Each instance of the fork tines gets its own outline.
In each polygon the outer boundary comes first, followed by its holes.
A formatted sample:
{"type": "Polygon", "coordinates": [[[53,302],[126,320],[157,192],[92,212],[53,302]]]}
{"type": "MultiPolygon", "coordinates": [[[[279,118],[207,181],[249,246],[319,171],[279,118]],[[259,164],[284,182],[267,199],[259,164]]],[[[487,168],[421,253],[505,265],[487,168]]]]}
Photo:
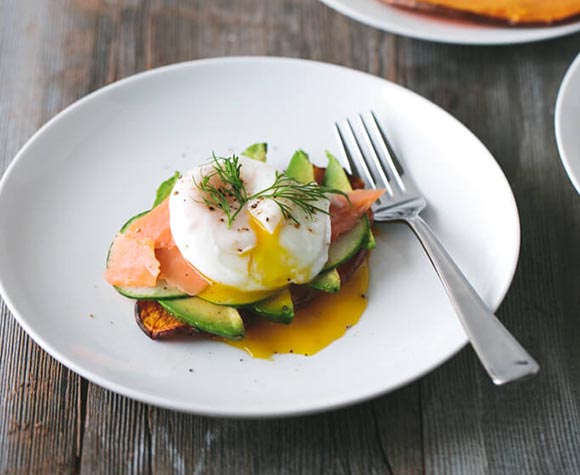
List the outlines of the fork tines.
{"type": "Polygon", "coordinates": [[[368,188],[386,188],[389,196],[405,191],[405,185],[401,177],[403,171],[385,134],[378,122],[373,111],[358,115],[355,119],[348,119],[334,125],[345,157],[349,165],[351,173],[360,176],[368,188]]]}

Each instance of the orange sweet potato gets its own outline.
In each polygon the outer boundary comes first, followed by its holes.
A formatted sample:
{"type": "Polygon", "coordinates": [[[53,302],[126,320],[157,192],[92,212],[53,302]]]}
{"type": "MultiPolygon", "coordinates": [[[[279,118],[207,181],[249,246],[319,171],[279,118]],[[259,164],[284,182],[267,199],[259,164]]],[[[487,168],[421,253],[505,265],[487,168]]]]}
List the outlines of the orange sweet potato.
{"type": "Polygon", "coordinates": [[[165,339],[173,337],[177,335],[188,335],[196,333],[193,327],[179,321],[168,312],[155,301],[143,300],[137,300],[135,304],[135,318],[141,330],[153,340],[165,339]]]}

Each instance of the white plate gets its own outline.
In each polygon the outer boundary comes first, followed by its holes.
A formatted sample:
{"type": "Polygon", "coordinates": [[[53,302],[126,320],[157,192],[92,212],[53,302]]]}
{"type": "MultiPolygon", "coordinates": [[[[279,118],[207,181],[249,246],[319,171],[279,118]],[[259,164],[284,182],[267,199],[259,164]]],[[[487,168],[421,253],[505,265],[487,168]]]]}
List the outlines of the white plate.
{"type": "Polygon", "coordinates": [[[283,168],[294,150],[301,147],[322,165],[324,149],[338,150],[332,127],[335,120],[373,108],[390,131],[394,143],[431,205],[427,217],[487,303],[497,308],[511,282],[519,251],[519,220],[511,189],[490,153],[466,128],[441,109],[404,88],[375,77],[341,67],[302,60],[266,58],[231,58],[190,62],[158,69],[120,81],[84,98],[51,120],[27,143],[6,172],[0,188],[0,290],[13,314],[34,340],[59,361],[95,383],[138,400],[183,411],[226,416],[272,416],[310,412],[348,404],[389,391],[416,378],[443,362],[463,346],[467,340],[422,249],[405,226],[396,224],[382,227],[372,259],[369,305],[360,322],[342,338],[314,356],[278,355],[272,361],[253,359],[237,349],[212,341],[155,342],[148,339],[133,321],[133,302],[118,295],[102,278],[108,246],[119,226],[129,217],[150,206],[157,184],[176,170],[186,171],[212,152],[227,153],[263,139],[271,144],[270,161],[283,168]]]}
{"type": "Polygon", "coordinates": [[[560,87],[556,103],[555,114],[555,129],[556,139],[560,155],[565,169],[576,190],[580,193],[580,53],[569,68],[564,78],[560,87]]]}
{"type": "Polygon", "coordinates": [[[378,0],[320,0],[330,7],[351,18],[373,27],[405,36],[438,42],[449,43],[481,45],[524,43],[549,39],[580,31],[580,20],[560,25],[545,27],[513,27],[473,21],[443,18],[385,5],[378,0]]]}

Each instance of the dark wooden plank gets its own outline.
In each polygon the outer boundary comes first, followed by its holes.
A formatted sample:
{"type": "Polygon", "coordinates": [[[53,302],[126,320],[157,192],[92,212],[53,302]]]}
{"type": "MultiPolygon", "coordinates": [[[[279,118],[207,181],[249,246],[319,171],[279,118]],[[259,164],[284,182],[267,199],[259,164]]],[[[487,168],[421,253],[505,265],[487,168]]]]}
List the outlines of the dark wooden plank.
{"type": "MultiPolygon", "coordinates": [[[[35,345],[16,323],[11,321],[2,326],[2,342],[0,380],[2,385],[0,407],[0,473],[72,473],[75,469],[80,450],[78,410],[77,402],[79,397],[80,385],[78,377],[60,365],[35,345]]],[[[3,306],[1,311],[8,313],[3,306]]]]}
{"type": "Polygon", "coordinates": [[[302,473],[347,474],[357,473],[372,474],[391,473],[391,469],[377,438],[372,405],[364,404],[347,409],[320,415],[290,419],[254,421],[222,420],[187,416],[169,411],[152,410],[151,426],[154,458],[153,473],[165,473],[172,469],[177,473],[193,473],[216,474],[228,473],[261,474],[298,474],[302,473]]]}
{"type": "Polygon", "coordinates": [[[400,53],[407,67],[401,74],[402,82],[442,105],[470,127],[489,147],[508,176],[519,205],[523,237],[519,269],[510,293],[498,314],[543,365],[542,373],[535,379],[516,385],[500,388],[494,387],[479,366],[470,349],[422,381],[422,393],[426,473],[579,473],[580,431],[578,382],[580,377],[577,315],[579,311],[578,294],[580,255],[575,242],[580,224],[580,202],[563,173],[554,143],[553,112],[557,90],[565,69],[577,52],[580,35],[539,44],[504,48],[481,48],[429,45],[408,40],[402,40],[400,53]]]}
{"type": "MultiPolygon", "coordinates": [[[[0,307],[0,473],[12,474],[23,473],[58,473],[69,474],[75,472],[80,452],[80,378],[63,367],[41,350],[22,330],[3,303],[0,307]]],[[[11,1],[0,2],[0,116],[0,169],[4,170],[25,140],[46,120],[66,104],[67,96],[51,86],[50,76],[55,73],[62,58],[62,50],[49,48],[50,44],[65,33],[66,29],[61,17],[50,13],[45,3],[11,1]]],[[[76,92],[70,89],[67,94],[76,92]]]]}
{"type": "Polygon", "coordinates": [[[479,48],[437,45],[394,37],[353,22],[310,0],[165,1],[57,1],[35,5],[13,1],[0,4],[0,163],[4,169],[17,149],[40,123],[77,97],[116,79],[154,66],[201,57],[240,54],[271,54],[306,57],[352,66],[405,84],[448,109],[477,133],[494,153],[510,179],[521,210],[523,238],[520,270],[500,315],[544,365],[543,374],[534,381],[500,389],[492,387],[469,349],[420,382],[369,403],[327,414],[286,420],[230,421],[192,416],[146,407],[89,384],[84,432],[78,428],[84,413],[81,381],[39,350],[10,318],[2,318],[0,358],[0,473],[47,471],[69,473],[74,469],[81,435],[84,439],[80,464],[84,473],[175,473],[232,471],[258,473],[423,473],[578,473],[580,448],[578,420],[578,328],[573,317],[578,314],[578,255],[574,238],[579,229],[579,199],[567,182],[557,158],[552,131],[553,102],[561,75],[578,48],[579,36],[534,45],[502,48],[479,48]]]}
{"type": "Polygon", "coordinates": [[[394,474],[417,475],[424,473],[423,440],[421,396],[420,381],[368,403],[372,408],[374,415],[373,419],[377,440],[381,447],[385,458],[388,462],[394,474]]]}
{"type": "Polygon", "coordinates": [[[86,421],[83,440],[81,467],[81,473],[140,474],[151,474],[150,443],[150,437],[147,406],[117,395],[90,383],[87,396],[86,421]]]}

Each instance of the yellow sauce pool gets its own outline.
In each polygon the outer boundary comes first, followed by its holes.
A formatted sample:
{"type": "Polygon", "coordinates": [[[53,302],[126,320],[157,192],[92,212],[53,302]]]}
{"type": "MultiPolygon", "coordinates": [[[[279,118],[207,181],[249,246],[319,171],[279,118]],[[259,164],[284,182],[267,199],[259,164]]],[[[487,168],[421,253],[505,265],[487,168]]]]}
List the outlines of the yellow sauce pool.
{"type": "Polygon", "coordinates": [[[253,357],[260,358],[268,358],[275,354],[284,354],[291,353],[305,355],[313,355],[344,335],[347,329],[358,322],[367,305],[366,292],[368,288],[369,278],[368,263],[364,262],[347,283],[343,286],[338,294],[322,294],[298,309],[291,324],[287,325],[273,323],[266,321],[260,321],[247,328],[245,338],[240,341],[224,341],[224,343],[244,350],[253,357]]]}

